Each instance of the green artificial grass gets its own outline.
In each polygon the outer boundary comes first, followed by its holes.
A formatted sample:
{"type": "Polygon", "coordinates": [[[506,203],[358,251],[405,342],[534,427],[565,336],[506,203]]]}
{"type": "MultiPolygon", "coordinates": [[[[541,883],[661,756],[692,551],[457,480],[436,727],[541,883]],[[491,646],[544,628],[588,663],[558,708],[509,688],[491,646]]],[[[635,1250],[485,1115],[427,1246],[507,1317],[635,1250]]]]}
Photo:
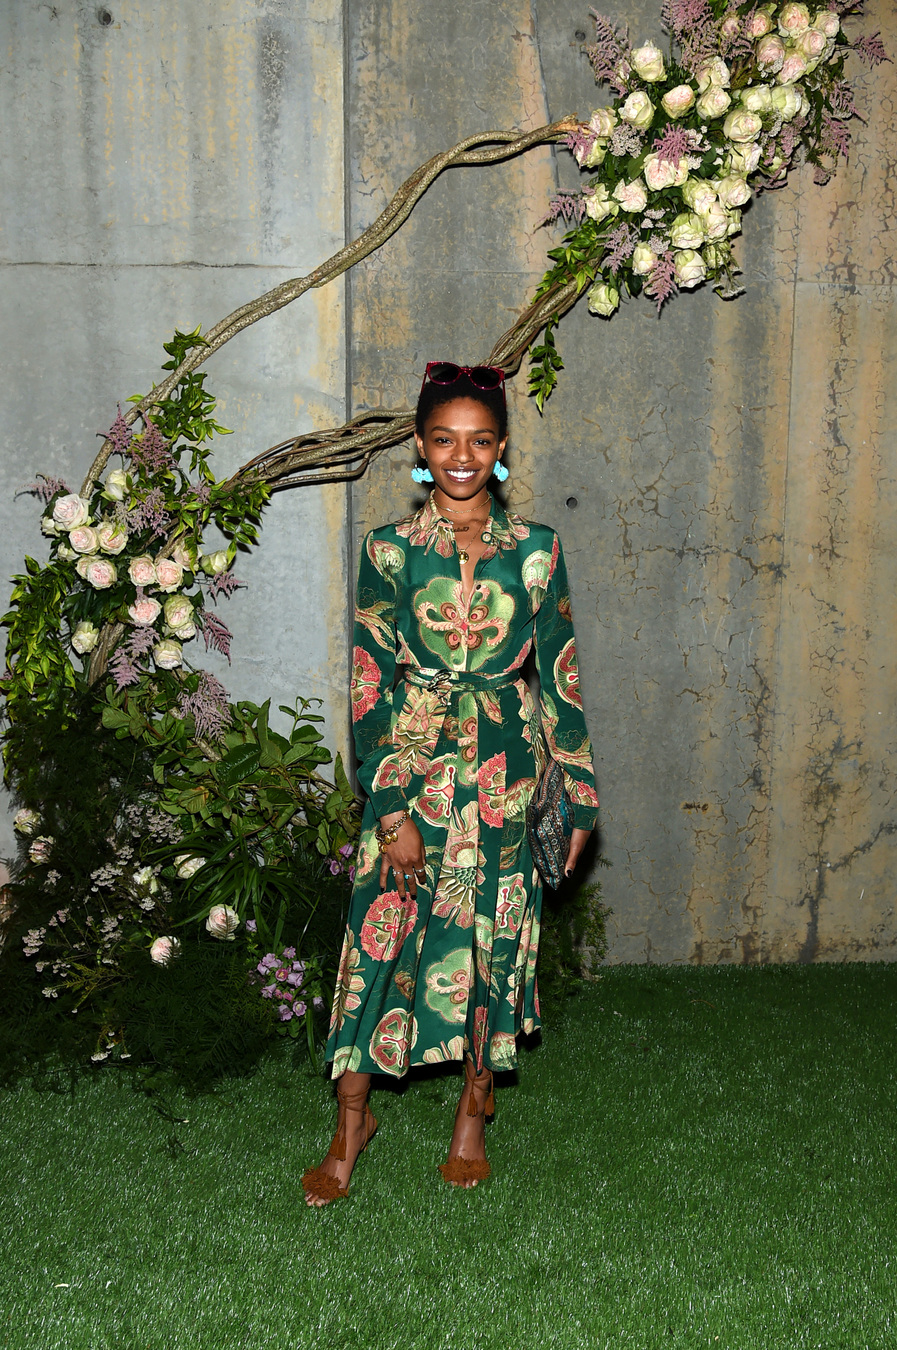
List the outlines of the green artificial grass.
{"type": "Polygon", "coordinates": [[[317,1213],[305,1210],[298,1178],[325,1150],[335,1117],[329,1087],[284,1056],[268,1059],[255,1077],[229,1084],[215,1097],[148,1099],[105,1070],[70,1095],[19,1087],[0,1096],[0,1346],[46,1350],[228,1350],[232,1347],[314,1350],[505,1350],[509,1347],[708,1347],[723,1350],[897,1346],[897,1193],[892,1176],[897,1128],[897,966],[613,969],[568,1002],[498,1092],[496,1121],[486,1133],[494,1178],[473,1192],[451,1190],[436,1173],[450,1134],[458,1079],[445,1073],[415,1074],[408,1086],[377,1091],[372,1100],[381,1128],[355,1171],[350,1198],[317,1213]]]}

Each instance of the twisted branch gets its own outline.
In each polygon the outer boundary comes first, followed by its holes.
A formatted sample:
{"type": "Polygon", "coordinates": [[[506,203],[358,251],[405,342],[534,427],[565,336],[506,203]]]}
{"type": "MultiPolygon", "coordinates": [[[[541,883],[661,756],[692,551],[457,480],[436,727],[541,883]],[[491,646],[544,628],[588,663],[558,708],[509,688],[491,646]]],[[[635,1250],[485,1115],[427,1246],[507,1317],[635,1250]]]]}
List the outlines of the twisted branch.
{"type": "MultiPolygon", "coordinates": [[[[556,141],[576,125],[576,118],[569,117],[524,134],[513,131],[491,131],[468,137],[449,150],[436,155],[417,169],[401,186],[377,220],[356,239],[306,276],[287,281],[228,315],[205,334],[203,345],[191,350],[182,363],[123,417],[129,426],[154,405],[167,398],[183,375],[202,366],[208,357],[243,330],[294,301],[310,289],[325,286],[382,246],[400,227],[435,179],[447,168],[496,163],[521,153],[536,145],[556,141]]],[[[101,474],[114,448],[107,438],[90,467],[80,494],[87,497],[101,474]]],[[[348,455],[356,421],[335,432],[313,433],[314,443],[330,444],[330,437],[342,441],[343,456],[348,455]]],[[[383,446],[363,439],[364,433],[358,433],[362,438],[356,449],[357,472],[340,475],[344,477],[361,474],[375,451],[383,446]]],[[[316,479],[304,478],[295,481],[331,481],[328,476],[316,479]]],[[[312,467],[311,457],[303,461],[312,467]]],[[[385,444],[396,444],[395,437],[385,444]]]]}

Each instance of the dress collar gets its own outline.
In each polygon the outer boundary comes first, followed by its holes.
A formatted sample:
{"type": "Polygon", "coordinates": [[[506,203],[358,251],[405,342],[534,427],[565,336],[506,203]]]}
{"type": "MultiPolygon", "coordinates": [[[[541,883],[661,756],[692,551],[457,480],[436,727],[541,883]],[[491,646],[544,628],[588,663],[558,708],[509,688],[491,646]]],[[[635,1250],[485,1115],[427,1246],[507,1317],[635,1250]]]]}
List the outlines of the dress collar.
{"type": "MultiPolygon", "coordinates": [[[[417,512],[397,523],[397,532],[408,539],[412,544],[423,546],[428,553],[432,547],[440,556],[449,557],[455,552],[455,538],[450,523],[439,513],[432,491],[427,500],[417,512]]],[[[487,528],[492,538],[492,546],[485,550],[484,558],[492,557],[500,549],[515,549],[518,539],[528,534],[528,530],[520,531],[520,517],[506,511],[490,493],[490,513],[487,528]]]]}

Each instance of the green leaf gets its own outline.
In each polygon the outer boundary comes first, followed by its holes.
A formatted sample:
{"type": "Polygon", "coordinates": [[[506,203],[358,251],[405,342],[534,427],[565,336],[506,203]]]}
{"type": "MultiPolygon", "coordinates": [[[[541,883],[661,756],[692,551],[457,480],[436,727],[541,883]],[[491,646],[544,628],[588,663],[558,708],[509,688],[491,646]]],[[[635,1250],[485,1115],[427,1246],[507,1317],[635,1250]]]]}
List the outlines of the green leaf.
{"type": "Polygon", "coordinates": [[[215,778],[224,787],[234,786],[249,777],[259,767],[260,751],[256,745],[241,745],[230,751],[215,767],[215,778]]]}

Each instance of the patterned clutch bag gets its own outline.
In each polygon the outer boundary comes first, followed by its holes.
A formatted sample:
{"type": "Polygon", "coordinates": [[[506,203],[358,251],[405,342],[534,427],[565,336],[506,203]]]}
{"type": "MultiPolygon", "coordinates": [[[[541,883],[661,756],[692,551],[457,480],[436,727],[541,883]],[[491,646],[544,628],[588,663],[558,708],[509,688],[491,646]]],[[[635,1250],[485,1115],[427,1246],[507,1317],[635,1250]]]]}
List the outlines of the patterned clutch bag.
{"type": "Polygon", "coordinates": [[[556,761],[550,757],[526,813],[527,833],[535,866],[546,884],[556,890],[562,881],[573,828],[573,807],[565,788],[562,770],[556,761]]]}

